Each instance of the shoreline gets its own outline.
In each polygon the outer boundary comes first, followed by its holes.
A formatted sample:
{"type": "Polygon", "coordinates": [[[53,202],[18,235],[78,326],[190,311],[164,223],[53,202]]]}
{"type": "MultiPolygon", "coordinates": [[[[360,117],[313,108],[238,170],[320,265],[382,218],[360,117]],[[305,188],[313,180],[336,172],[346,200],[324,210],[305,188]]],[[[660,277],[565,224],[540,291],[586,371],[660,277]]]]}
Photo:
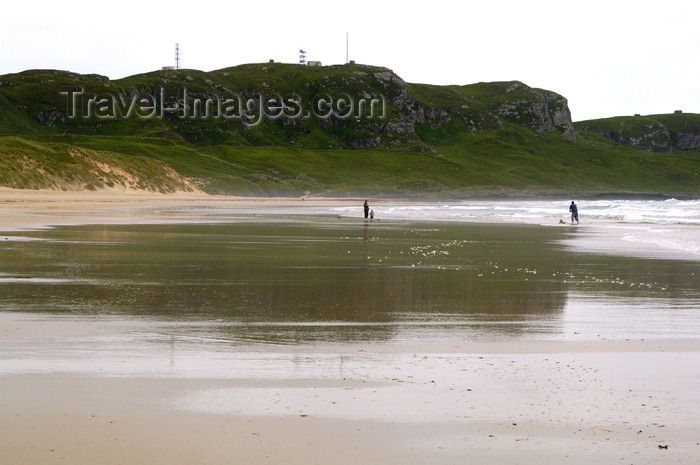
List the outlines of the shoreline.
{"type": "MultiPolygon", "coordinates": [[[[262,218],[267,214],[272,215],[306,214],[349,219],[362,219],[361,205],[364,199],[360,197],[246,197],[216,196],[200,193],[187,193],[159,194],[140,191],[113,190],[65,192],[61,191],[8,189],[0,187],[0,232],[6,233],[44,229],[63,226],[114,224],[161,224],[228,222],[233,214],[247,215],[262,218]],[[357,208],[357,215],[331,212],[332,209],[357,208]],[[230,210],[226,214],[218,215],[217,208],[230,210]]],[[[684,236],[672,242],[665,238],[650,239],[646,232],[653,223],[619,223],[583,219],[584,223],[575,226],[582,232],[577,239],[567,241],[567,245],[586,252],[618,254],[639,257],[700,260],[700,250],[684,236]]],[[[568,217],[562,225],[545,216],[534,218],[520,218],[504,221],[500,218],[462,218],[446,217],[418,218],[411,216],[395,216],[387,215],[376,221],[412,221],[531,225],[549,227],[568,227],[568,217]]],[[[405,207],[449,204],[447,199],[393,199],[378,197],[369,202],[372,207],[395,209],[405,207]]],[[[671,230],[688,227],[697,228],[697,225],[662,224],[661,227],[671,230]]],[[[506,202],[510,199],[502,198],[498,200],[473,199],[473,202],[506,202]]],[[[566,218],[567,214],[563,207],[560,218],[566,218]]]]}
{"type": "Polygon", "coordinates": [[[213,203],[234,203],[240,205],[258,205],[265,202],[274,205],[295,205],[299,202],[307,202],[323,205],[329,202],[340,203],[361,202],[366,198],[372,198],[377,202],[397,204],[433,203],[476,201],[518,201],[559,200],[566,201],[571,199],[592,201],[599,200],[700,200],[700,194],[680,193],[614,192],[533,192],[505,190],[501,192],[495,191],[474,192],[466,195],[440,197],[417,194],[413,195],[395,196],[383,194],[354,194],[327,196],[314,194],[295,196],[273,196],[267,197],[236,195],[214,195],[201,192],[187,192],[163,193],[118,189],[104,189],[93,191],[70,191],[39,189],[15,189],[0,186],[0,205],[10,205],[18,203],[34,203],[50,205],[60,204],[64,202],[77,202],[83,204],[108,204],[122,202],[137,204],[148,202],[160,203],[174,201],[193,203],[206,200],[213,203]]]}
{"type": "Polygon", "coordinates": [[[212,207],[235,208],[309,206],[340,206],[357,204],[359,200],[348,198],[271,198],[215,196],[197,193],[184,193],[162,194],[128,191],[67,192],[40,190],[35,191],[0,188],[0,230],[5,232],[21,230],[43,229],[48,227],[83,224],[118,224],[141,223],[149,216],[147,212],[163,208],[182,207],[212,207]]]}

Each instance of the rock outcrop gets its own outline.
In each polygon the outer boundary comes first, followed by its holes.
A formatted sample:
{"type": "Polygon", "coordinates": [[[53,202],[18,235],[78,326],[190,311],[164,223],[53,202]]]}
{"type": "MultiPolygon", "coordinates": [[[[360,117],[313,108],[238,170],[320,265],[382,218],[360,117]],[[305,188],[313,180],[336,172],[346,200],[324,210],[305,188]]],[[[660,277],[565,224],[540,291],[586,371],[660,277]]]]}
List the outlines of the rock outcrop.
{"type": "MultiPolygon", "coordinates": [[[[539,133],[547,133],[558,131],[564,139],[575,141],[576,137],[567,100],[554,92],[532,88],[520,82],[483,83],[472,86],[463,86],[445,94],[450,101],[448,106],[442,106],[421,97],[411,97],[411,86],[415,89],[417,95],[422,90],[434,86],[409,85],[396,75],[388,71],[374,73],[386,90],[393,88],[390,99],[391,104],[399,110],[404,121],[413,125],[427,124],[432,130],[437,130],[455,120],[461,121],[464,130],[468,132],[486,131],[501,128],[506,123],[514,123],[528,127],[539,133]],[[487,98],[479,94],[487,89],[487,98]]],[[[406,125],[386,127],[391,130],[395,128],[402,132],[411,132],[406,125]]]]}
{"type": "Polygon", "coordinates": [[[697,149],[700,145],[700,129],[692,132],[686,133],[680,132],[675,134],[675,140],[674,147],[680,150],[689,151],[697,149]]]}
{"type": "Polygon", "coordinates": [[[496,114],[509,121],[525,125],[541,133],[548,133],[558,129],[565,139],[574,141],[576,137],[567,100],[563,97],[553,92],[533,89],[522,84],[506,87],[506,94],[520,88],[530,98],[507,101],[499,105],[496,110],[496,114]]]}

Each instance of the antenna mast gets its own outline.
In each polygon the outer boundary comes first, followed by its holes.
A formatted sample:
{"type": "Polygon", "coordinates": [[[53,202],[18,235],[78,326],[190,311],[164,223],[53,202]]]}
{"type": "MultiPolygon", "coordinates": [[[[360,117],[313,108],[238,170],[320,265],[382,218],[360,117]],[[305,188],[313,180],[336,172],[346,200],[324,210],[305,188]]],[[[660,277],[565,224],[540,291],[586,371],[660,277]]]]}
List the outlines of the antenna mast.
{"type": "Polygon", "coordinates": [[[299,52],[299,64],[301,65],[305,65],[307,64],[306,59],[306,49],[300,49],[299,52]]]}
{"type": "Polygon", "coordinates": [[[180,69],[180,58],[179,43],[176,43],[175,50],[175,69],[178,70],[180,69]]]}

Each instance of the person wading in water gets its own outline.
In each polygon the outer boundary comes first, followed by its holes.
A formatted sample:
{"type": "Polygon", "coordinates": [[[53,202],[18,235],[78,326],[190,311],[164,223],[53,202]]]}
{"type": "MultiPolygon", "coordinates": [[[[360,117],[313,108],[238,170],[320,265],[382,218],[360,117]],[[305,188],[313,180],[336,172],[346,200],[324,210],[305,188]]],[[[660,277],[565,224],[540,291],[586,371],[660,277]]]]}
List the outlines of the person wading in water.
{"type": "Polygon", "coordinates": [[[577,225],[579,223],[578,216],[578,209],[576,204],[572,200],[569,210],[571,213],[571,223],[573,226],[575,220],[577,225]]]}

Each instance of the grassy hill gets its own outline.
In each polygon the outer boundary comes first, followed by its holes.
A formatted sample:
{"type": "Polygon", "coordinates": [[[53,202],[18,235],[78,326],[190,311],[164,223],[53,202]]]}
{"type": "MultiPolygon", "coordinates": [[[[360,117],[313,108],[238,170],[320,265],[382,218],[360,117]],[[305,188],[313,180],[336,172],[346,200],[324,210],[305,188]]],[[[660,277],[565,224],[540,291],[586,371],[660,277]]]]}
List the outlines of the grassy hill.
{"type": "Polygon", "coordinates": [[[244,65],[210,72],[191,70],[163,70],[112,81],[105,77],[52,70],[34,70],[0,77],[0,185],[19,188],[88,189],[115,187],[163,191],[198,189],[217,194],[278,195],[427,195],[436,196],[580,194],[635,192],[695,195],[700,194],[700,150],[694,136],[700,133],[700,115],[689,114],[607,119],[572,124],[566,99],[554,92],[531,88],[520,82],[484,83],[461,86],[410,85],[388,69],[358,65],[315,67],[273,63],[244,65]],[[332,113],[318,103],[333,101],[332,113]],[[376,111],[373,117],[368,113],[373,99],[376,111]],[[342,107],[341,98],[355,107],[342,107]]]}
{"type": "Polygon", "coordinates": [[[671,114],[625,117],[618,117],[578,122],[575,126],[578,131],[585,133],[592,138],[603,136],[621,144],[628,145],[641,150],[669,153],[676,151],[697,151],[700,147],[700,114],[691,114],[676,113],[671,114]]]}

